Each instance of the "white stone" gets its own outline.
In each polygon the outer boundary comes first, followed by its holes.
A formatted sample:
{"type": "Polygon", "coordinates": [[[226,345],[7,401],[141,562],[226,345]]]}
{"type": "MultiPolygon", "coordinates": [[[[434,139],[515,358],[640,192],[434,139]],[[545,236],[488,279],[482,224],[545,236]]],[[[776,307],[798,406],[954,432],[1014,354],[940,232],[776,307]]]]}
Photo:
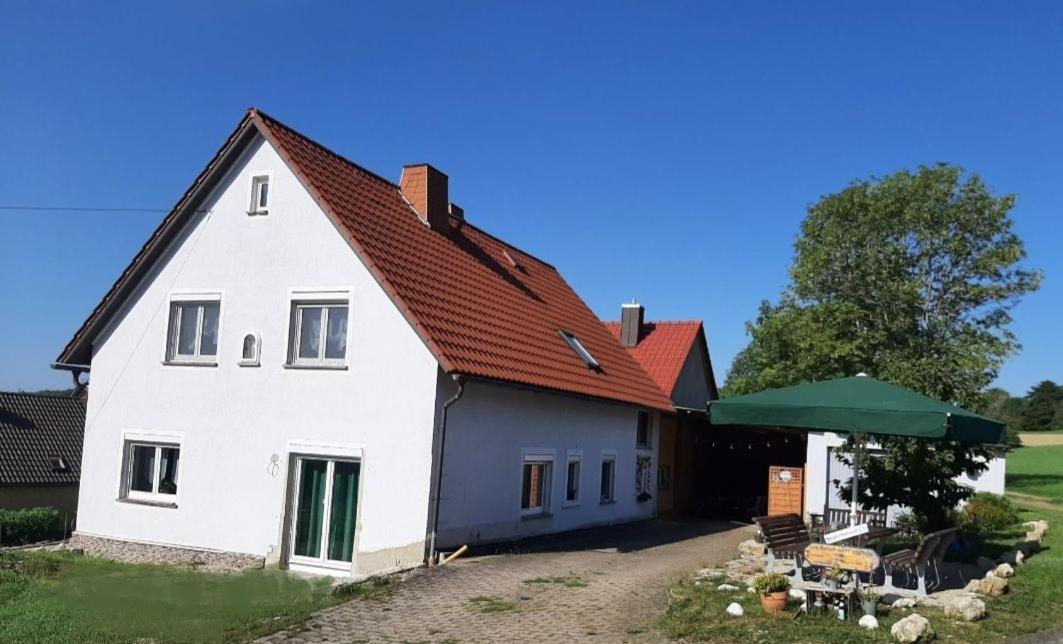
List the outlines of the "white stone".
{"type": "Polygon", "coordinates": [[[978,592],[985,595],[992,596],[1000,596],[1007,593],[1009,585],[1007,579],[997,576],[990,571],[983,579],[979,581],[979,585],[978,592]]]}
{"type": "Polygon", "coordinates": [[[996,577],[1005,578],[1009,578],[1014,576],[1015,574],[1013,567],[1008,563],[1002,563],[994,569],[993,573],[996,577]]]}
{"type": "Polygon", "coordinates": [[[754,588],[751,586],[750,585],[747,589],[747,592],[750,593],[754,593],[756,592],[754,588]]]}
{"type": "Polygon", "coordinates": [[[805,591],[794,588],[790,588],[788,595],[791,600],[800,601],[804,602],[806,599],[806,595],[805,591]]]}
{"type": "MultiPolygon", "coordinates": [[[[1001,558],[1002,565],[1007,565],[1018,566],[1023,564],[1025,556],[1022,550],[1016,548],[1016,550],[1005,553],[1001,558]]],[[[999,576],[1007,576],[1005,575],[998,575],[999,576]]]]}
{"type": "Polygon", "coordinates": [[[719,584],[716,589],[718,591],[735,591],[739,590],[739,587],[729,584],[719,584]]]}
{"type": "Polygon", "coordinates": [[[864,615],[858,622],[859,626],[864,628],[868,630],[873,630],[878,628],[879,623],[876,617],[872,615],[864,615]]]}
{"type": "Polygon", "coordinates": [[[909,609],[914,608],[917,604],[917,599],[913,597],[903,597],[896,600],[891,606],[891,608],[905,609],[909,609]]]}
{"type": "Polygon", "coordinates": [[[751,539],[740,543],[738,547],[739,553],[741,557],[749,558],[763,556],[766,552],[766,548],[764,544],[751,539]]]}
{"type": "Polygon", "coordinates": [[[891,635],[898,641],[904,643],[911,643],[933,639],[934,634],[928,619],[916,613],[914,613],[894,623],[891,629],[891,635]]]}
{"type": "Polygon", "coordinates": [[[732,602],[726,609],[726,612],[730,615],[737,617],[740,617],[744,615],[744,610],[742,606],[736,602],[732,602]]]}
{"type": "Polygon", "coordinates": [[[983,601],[975,597],[968,595],[964,596],[960,595],[956,595],[951,597],[944,602],[943,609],[946,616],[966,622],[971,622],[976,621],[984,617],[986,613],[986,606],[983,601]]]}

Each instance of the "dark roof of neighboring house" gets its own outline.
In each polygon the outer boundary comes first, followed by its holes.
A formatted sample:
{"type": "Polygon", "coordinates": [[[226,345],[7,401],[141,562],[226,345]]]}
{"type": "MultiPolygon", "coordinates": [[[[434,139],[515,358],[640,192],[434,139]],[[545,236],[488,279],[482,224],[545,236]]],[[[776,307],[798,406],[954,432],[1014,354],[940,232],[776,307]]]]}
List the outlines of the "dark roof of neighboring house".
{"type": "Polygon", "coordinates": [[[85,364],[91,359],[91,342],[203,198],[232,163],[231,154],[258,133],[270,142],[397,306],[446,372],[594,397],[665,410],[673,409],[670,399],[620,345],[555,268],[466,222],[445,233],[426,227],[397,186],[320,145],[261,112],[251,108],[227,142],[170,213],[60,355],[60,363],[85,364]],[[600,364],[601,369],[590,369],[563,340],[560,330],[570,331],[600,364]]]}
{"type": "Polygon", "coordinates": [[[36,394],[0,392],[0,485],[76,484],[79,480],[85,417],[85,399],[36,394]],[[54,459],[61,459],[61,464],[54,459]]]}
{"type": "MultiPolygon", "coordinates": [[[[672,395],[683,367],[692,350],[703,350],[706,363],[710,399],[717,397],[716,385],[712,370],[703,323],[696,321],[668,321],[646,322],[642,324],[636,346],[630,347],[628,351],[666,394],[672,395]]],[[[621,330],[619,322],[604,322],[605,326],[616,339],[620,339],[621,330]]]]}

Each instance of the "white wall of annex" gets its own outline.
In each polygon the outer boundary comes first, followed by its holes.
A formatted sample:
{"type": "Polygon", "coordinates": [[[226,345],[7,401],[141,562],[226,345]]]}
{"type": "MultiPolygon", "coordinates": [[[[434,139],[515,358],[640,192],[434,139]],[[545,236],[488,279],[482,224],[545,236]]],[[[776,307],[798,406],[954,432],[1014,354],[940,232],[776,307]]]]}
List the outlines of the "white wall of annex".
{"type": "Polygon", "coordinates": [[[371,552],[423,542],[427,517],[437,362],[362,263],[270,145],[258,139],[199,214],[94,345],[78,519],[78,530],[95,535],[263,555],[278,547],[286,490],[289,441],[304,441],[363,449],[357,551],[371,552]],[[347,370],[285,369],[291,289],[344,289],[351,294],[347,370]],[[118,500],[123,434],[130,431],[177,435],[182,440],[178,508],[151,507],[118,500]],[[163,365],[169,295],[178,290],[221,293],[220,345],[216,367],[163,365]],[[269,215],[247,216],[251,176],[264,171],[272,174],[269,215]],[[251,330],[262,335],[261,367],[239,367],[241,337],[251,330]],[[280,456],[279,468],[270,467],[273,455],[280,456]]]}
{"type": "MultiPolygon", "coordinates": [[[[450,408],[446,440],[440,523],[440,544],[446,546],[497,541],[653,517],[656,509],[657,442],[660,415],[653,413],[652,449],[636,450],[636,409],[632,407],[540,391],[474,381],[467,384],[463,397],[450,408]],[[521,518],[522,465],[526,452],[554,453],[547,517],[521,518]],[[566,507],[564,503],[567,456],[571,449],[582,452],[580,504],[566,507]],[[600,474],[603,451],[616,453],[615,502],[600,504],[600,474]],[[651,500],[636,502],[636,455],[651,456],[651,500]]],[[[450,379],[441,376],[439,401],[451,397],[455,388],[450,379]]]]}
{"type": "MultiPolygon", "coordinates": [[[[805,494],[805,512],[822,513],[825,499],[830,498],[830,508],[849,509],[851,500],[842,497],[840,493],[828,479],[828,460],[827,449],[840,447],[845,444],[846,439],[845,435],[831,432],[808,432],[805,474],[806,481],[805,494]]],[[[956,479],[961,483],[973,487],[976,491],[1003,494],[1005,486],[1005,452],[1001,450],[988,463],[989,469],[974,478],[962,475],[956,479]]],[[[851,469],[834,456],[829,465],[829,480],[846,481],[851,475],[851,469]]],[[[897,506],[889,508],[886,519],[891,522],[905,509],[897,506]]],[[[873,443],[867,447],[874,449],[873,443]]]]}
{"type": "Polygon", "coordinates": [[[671,396],[674,404],[679,407],[704,411],[710,399],[709,383],[709,365],[705,355],[702,351],[700,340],[694,344],[686,358],[680,372],[671,396]]]}

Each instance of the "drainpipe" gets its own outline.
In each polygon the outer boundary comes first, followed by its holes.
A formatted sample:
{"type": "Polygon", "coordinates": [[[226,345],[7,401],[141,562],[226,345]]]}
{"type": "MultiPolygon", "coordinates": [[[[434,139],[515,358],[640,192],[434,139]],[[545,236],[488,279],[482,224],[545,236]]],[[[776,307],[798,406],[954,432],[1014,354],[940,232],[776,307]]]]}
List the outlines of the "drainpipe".
{"type": "Polygon", "coordinates": [[[447,422],[449,407],[458,401],[464,393],[464,380],[460,373],[451,375],[457,386],[457,392],[443,404],[441,413],[440,428],[440,440],[439,459],[434,490],[432,529],[430,535],[430,540],[428,564],[434,566],[437,562],[436,540],[438,529],[440,512],[441,492],[447,422]]]}

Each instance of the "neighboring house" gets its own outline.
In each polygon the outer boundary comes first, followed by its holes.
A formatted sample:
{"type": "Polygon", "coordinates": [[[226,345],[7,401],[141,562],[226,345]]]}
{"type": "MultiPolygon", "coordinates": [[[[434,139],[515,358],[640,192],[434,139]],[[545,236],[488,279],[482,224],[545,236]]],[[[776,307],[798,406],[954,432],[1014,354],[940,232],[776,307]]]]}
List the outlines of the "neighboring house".
{"type": "Polygon", "coordinates": [[[0,508],[11,509],[34,507],[55,507],[69,524],[76,515],[86,403],[81,397],[63,397],[37,394],[0,392],[0,508]]]}
{"type": "MultiPolygon", "coordinates": [[[[675,410],[661,415],[658,444],[659,463],[657,473],[657,508],[660,513],[690,513],[700,509],[696,503],[702,482],[698,475],[699,451],[704,452],[708,444],[695,445],[698,438],[708,436],[709,428],[706,415],[706,403],[719,397],[703,325],[701,321],[667,321],[645,322],[645,308],[635,302],[621,306],[621,321],[605,323],[607,328],[672,400],[675,410]]],[[[640,441],[649,443],[650,436],[643,431],[640,441]]]]}
{"type": "Polygon", "coordinates": [[[200,550],[199,558],[240,556],[322,573],[360,576],[418,565],[439,545],[449,547],[653,517],[659,416],[677,411],[671,400],[594,315],[553,266],[481,230],[449,201],[447,176],[427,164],[406,166],[399,185],[383,179],[252,108],[58,357],[57,368],[91,372],[77,540],[90,551],[123,552],[200,550]]]}

